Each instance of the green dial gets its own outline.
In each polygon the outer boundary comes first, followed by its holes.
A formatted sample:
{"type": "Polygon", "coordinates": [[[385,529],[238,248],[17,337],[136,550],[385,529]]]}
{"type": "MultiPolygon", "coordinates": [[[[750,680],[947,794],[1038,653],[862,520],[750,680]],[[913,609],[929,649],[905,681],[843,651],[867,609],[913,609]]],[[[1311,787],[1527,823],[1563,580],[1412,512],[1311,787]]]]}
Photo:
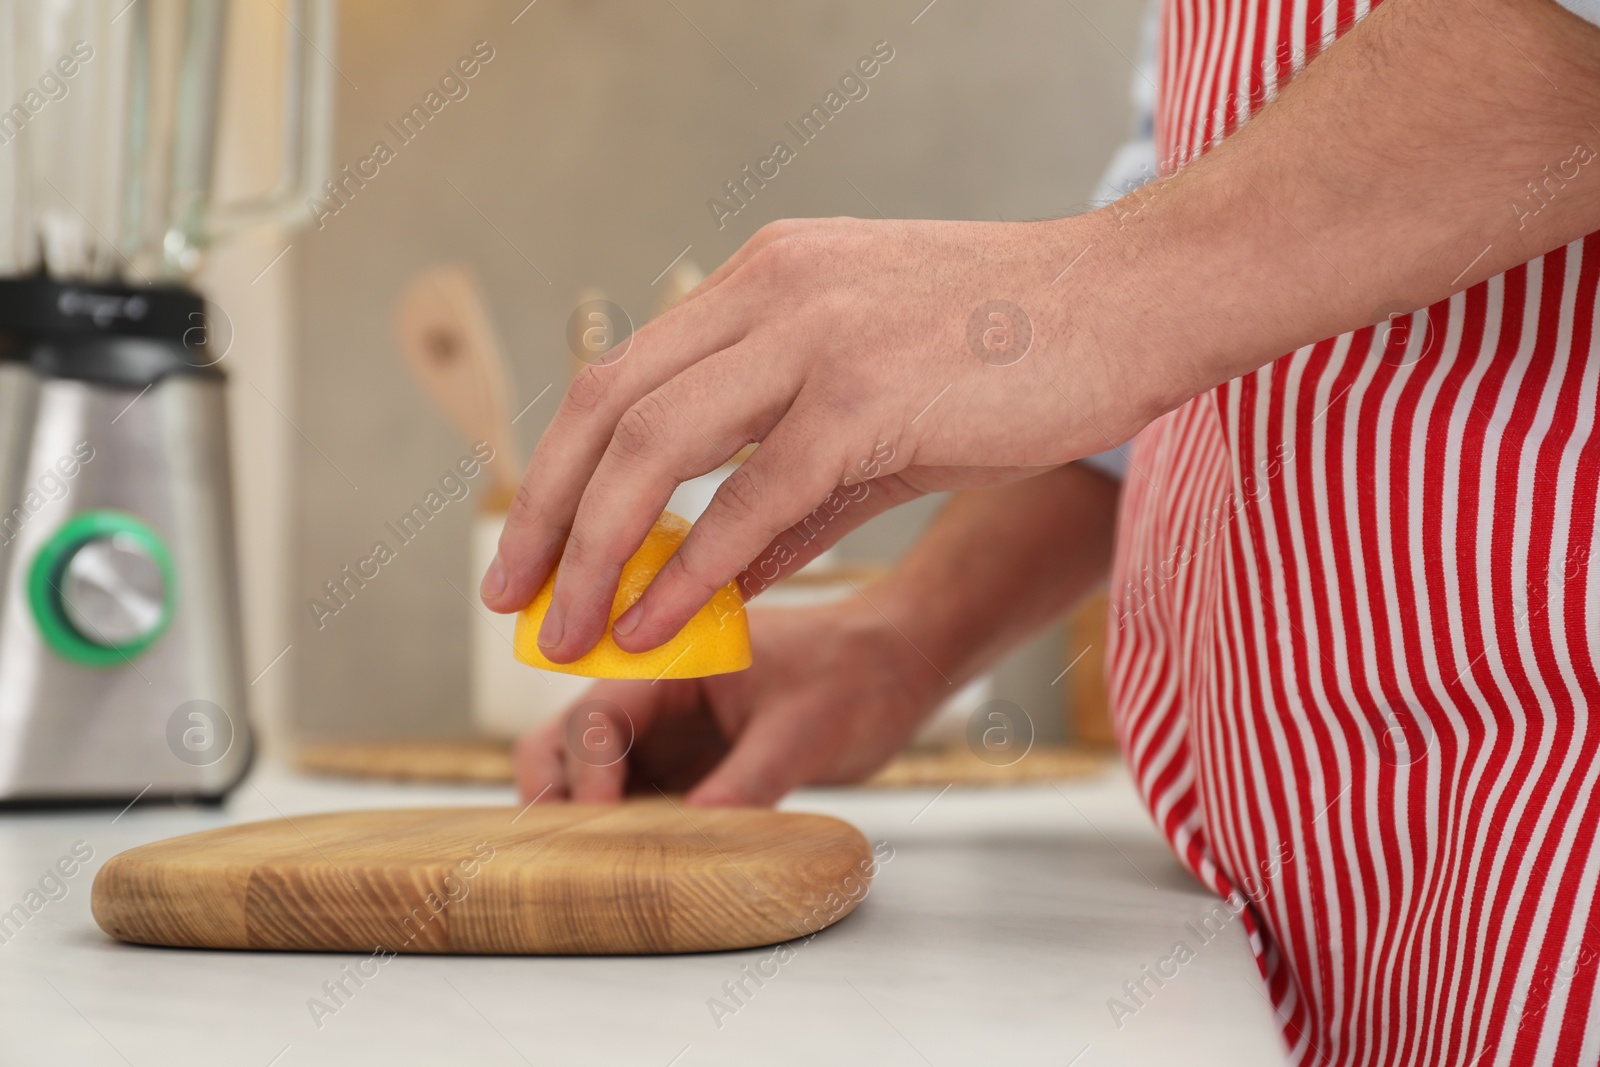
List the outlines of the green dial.
{"type": "Polygon", "coordinates": [[[35,619],[47,646],[66,659],[89,667],[115,667],[131,661],[157,641],[171,621],[175,602],[175,572],[171,555],[159,536],[149,525],[126,513],[108,509],[80,513],[63,524],[36,554],[29,573],[28,592],[35,619]]]}

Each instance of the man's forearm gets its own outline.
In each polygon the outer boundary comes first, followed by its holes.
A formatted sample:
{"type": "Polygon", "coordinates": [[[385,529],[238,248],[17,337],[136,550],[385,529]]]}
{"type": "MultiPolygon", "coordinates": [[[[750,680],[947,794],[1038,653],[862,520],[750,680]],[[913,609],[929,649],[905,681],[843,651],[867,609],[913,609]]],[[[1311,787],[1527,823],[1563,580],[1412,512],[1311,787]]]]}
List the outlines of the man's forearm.
{"type": "Polygon", "coordinates": [[[1302,345],[1379,321],[1393,311],[1423,307],[1600,227],[1600,31],[1547,0],[1389,0],[1305,70],[1280,97],[1204,158],[1137,194],[1136,211],[1124,203],[1080,220],[1089,251],[1071,276],[1089,342],[1112,340],[1131,377],[1160,411],[1302,345]]]}
{"type": "Polygon", "coordinates": [[[870,599],[941,672],[957,685],[990,665],[1005,652],[1038,631],[1105,578],[1111,554],[1118,486],[1113,480],[1080,465],[1071,465],[998,488],[958,493],[892,573],[866,593],[870,599]]]}

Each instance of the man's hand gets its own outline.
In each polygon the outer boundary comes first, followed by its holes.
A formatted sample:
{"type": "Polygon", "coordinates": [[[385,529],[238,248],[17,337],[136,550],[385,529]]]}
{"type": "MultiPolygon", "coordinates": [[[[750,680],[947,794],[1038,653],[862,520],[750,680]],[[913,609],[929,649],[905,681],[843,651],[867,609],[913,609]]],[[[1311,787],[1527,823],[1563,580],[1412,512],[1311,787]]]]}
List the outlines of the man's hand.
{"type": "Polygon", "coordinates": [[[1085,247],[1074,220],[1015,224],[834,220],[769,225],[678,307],[639,331],[623,359],[583,370],[538,446],[481,592],[489,608],[512,612],[527,603],[559,559],[561,566],[539,645],[557,663],[579,658],[603,635],[620,572],[680,482],[714,469],[750,441],[762,444],[723,486],[674,558],[613,629],[619,647],[640,652],[666,641],[723,585],[772,552],[789,528],[818,513],[817,531],[785,559],[790,570],[884,508],[929,491],[997,485],[1123,442],[1165,405],[1144,395],[1117,348],[1076,319],[1068,284],[1052,286],[1085,247]]]}
{"type": "Polygon", "coordinates": [[[875,492],[828,523],[806,549],[815,552],[885,507],[923,491],[996,485],[1122,442],[1158,414],[1292,350],[1436,301],[1600,228],[1600,31],[1547,0],[1390,0],[1320,55],[1280,97],[1202,158],[1139,193],[1136,209],[1112,208],[1065,220],[1016,224],[834,220],[768,226],[679,307],[641,331],[622,360],[581,374],[538,447],[481,592],[489,608],[509,612],[525,605],[560,558],[562,566],[540,645],[554,661],[573,661],[603,635],[619,572],[680,482],[716,467],[748,441],[763,444],[726,484],[682,548],[614,629],[618,645],[637,652],[666,641],[718,587],[739,575],[887,447],[893,455],[868,475],[875,492]],[[1016,356],[1025,317],[1031,342],[1016,356]]]}
{"type": "Polygon", "coordinates": [[[923,719],[956,689],[1055,618],[1103,578],[1110,555],[1118,485],[1076,463],[995,489],[959,493],[891,574],[846,602],[804,609],[752,610],[750,619],[755,665],[742,672],[694,680],[600,681],[563,717],[522,739],[517,750],[517,778],[524,799],[613,800],[624,791],[688,791],[691,803],[712,805],[771,804],[797,785],[854,781],[868,776],[907,742],[923,719]]]}
{"type": "Polygon", "coordinates": [[[687,791],[692,804],[766,806],[799,784],[852,782],[865,778],[895,754],[949,690],[936,671],[870,605],[858,598],[835,605],[751,612],[750,624],[756,663],[745,671],[701,679],[598,682],[563,716],[522,739],[516,750],[517,781],[523,797],[598,802],[615,801],[626,792],[687,791]]]}

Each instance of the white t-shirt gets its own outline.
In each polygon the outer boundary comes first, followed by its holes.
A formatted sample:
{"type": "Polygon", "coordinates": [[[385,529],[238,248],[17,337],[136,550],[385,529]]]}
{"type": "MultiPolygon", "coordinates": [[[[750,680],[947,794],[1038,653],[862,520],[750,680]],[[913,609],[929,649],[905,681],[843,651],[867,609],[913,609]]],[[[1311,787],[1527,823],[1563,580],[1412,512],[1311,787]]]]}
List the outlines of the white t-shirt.
{"type": "Polygon", "coordinates": [[[1593,23],[1600,25],[1600,0],[1557,0],[1560,4],[1575,14],[1593,23]]]}

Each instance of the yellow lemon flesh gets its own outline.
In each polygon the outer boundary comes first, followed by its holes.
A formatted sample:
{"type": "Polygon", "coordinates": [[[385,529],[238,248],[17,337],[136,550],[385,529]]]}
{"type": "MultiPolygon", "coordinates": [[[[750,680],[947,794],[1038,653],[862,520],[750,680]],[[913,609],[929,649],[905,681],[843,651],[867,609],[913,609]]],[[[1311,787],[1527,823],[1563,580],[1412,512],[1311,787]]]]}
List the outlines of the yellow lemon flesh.
{"type": "Polygon", "coordinates": [[[596,678],[692,678],[747,669],[752,661],[747,619],[735,582],[722,587],[669,642],[643,653],[629,653],[616,646],[610,625],[641,596],[646,587],[681,544],[692,525],[674,513],[663,512],[640,547],[623,568],[605,634],[594,648],[571,663],[553,663],[542,654],[536,639],[551,601],[556,572],[552,572],[532,602],[520,612],[515,625],[514,649],[517,660],[541,669],[596,678]]]}

